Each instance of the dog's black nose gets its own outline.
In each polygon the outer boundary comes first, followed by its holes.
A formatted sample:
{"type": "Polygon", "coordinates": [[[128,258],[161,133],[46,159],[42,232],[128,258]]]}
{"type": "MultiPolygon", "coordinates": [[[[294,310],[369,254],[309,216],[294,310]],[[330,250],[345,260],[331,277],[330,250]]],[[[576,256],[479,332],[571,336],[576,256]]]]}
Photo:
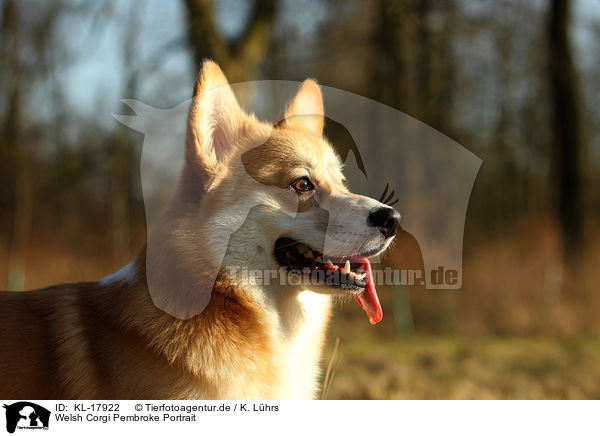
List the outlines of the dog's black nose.
{"type": "Polygon", "coordinates": [[[394,235],[399,224],[400,214],[394,209],[390,207],[376,207],[370,211],[367,220],[368,225],[372,227],[377,227],[386,238],[390,237],[394,235]]]}

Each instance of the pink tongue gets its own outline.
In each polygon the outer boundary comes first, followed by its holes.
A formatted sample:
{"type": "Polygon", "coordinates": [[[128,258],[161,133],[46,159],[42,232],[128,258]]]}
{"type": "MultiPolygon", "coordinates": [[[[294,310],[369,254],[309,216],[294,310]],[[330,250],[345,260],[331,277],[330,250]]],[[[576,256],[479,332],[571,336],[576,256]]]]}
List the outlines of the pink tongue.
{"type": "Polygon", "coordinates": [[[361,306],[366,312],[372,325],[376,324],[382,319],[383,315],[382,308],[379,302],[374,283],[372,273],[370,262],[366,257],[352,259],[362,265],[364,270],[367,274],[365,278],[366,284],[365,290],[360,294],[355,296],[356,299],[361,306]]]}

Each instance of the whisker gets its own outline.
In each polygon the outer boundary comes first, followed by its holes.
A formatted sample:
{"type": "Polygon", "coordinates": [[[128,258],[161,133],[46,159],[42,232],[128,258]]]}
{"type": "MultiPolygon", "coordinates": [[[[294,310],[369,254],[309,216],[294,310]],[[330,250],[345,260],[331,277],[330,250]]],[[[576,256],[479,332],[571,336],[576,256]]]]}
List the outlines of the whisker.
{"type": "MultiPolygon", "coordinates": [[[[340,341],[339,337],[337,337],[333,351],[326,371],[322,389],[322,394],[321,399],[326,400],[333,376],[332,372],[332,368],[334,364],[334,360],[337,364],[337,353],[340,341]]],[[[335,368],[334,371],[335,373],[335,368]]]]}
{"type": "Polygon", "coordinates": [[[396,204],[399,200],[398,198],[392,201],[395,195],[395,190],[392,190],[388,195],[389,187],[389,182],[387,182],[383,192],[378,201],[389,206],[396,204]]]}
{"type": "Polygon", "coordinates": [[[302,244],[300,241],[296,241],[292,243],[291,243],[275,248],[275,250],[277,250],[281,249],[295,245],[302,244]]]}
{"type": "Polygon", "coordinates": [[[389,183],[386,183],[386,185],[382,195],[381,196],[379,200],[379,202],[383,202],[383,200],[385,197],[388,191],[389,185],[389,183]]]}
{"type": "Polygon", "coordinates": [[[395,194],[395,190],[392,190],[392,191],[384,202],[385,203],[387,204],[394,196],[395,194]]]}

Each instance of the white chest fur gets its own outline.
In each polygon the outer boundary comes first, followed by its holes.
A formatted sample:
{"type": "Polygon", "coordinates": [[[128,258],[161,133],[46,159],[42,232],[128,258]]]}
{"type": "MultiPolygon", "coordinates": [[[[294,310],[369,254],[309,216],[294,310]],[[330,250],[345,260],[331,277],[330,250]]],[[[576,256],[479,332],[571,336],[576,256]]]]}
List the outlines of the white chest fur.
{"type": "Polygon", "coordinates": [[[304,291],[297,297],[304,314],[294,327],[293,334],[281,338],[280,346],[276,356],[276,364],[280,373],[280,383],[273,393],[276,398],[310,399],[315,397],[320,390],[321,360],[322,346],[324,342],[331,305],[331,297],[308,291],[304,291]]]}
{"type": "Polygon", "coordinates": [[[236,351],[237,362],[232,366],[220,368],[227,371],[226,383],[220,382],[218,392],[207,395],[204,391],[192,390],[189,394],[189,398],[202,398],[253,399],[315,399],[320,392],[321,372],[321,355],[331,308],[331,297],[306,291],[287,301],[296,308],[292,311],[289,306],[279,307],[279,311],[269,310],[265,311],[264,325],[269,331],[271,353],[264,357],[265,360],[257,361],[257,355],[240,355],[240,350],[236,351]],[[256,377],[256,373],[268,367],[271,374],[268,378],[256,377]]]}

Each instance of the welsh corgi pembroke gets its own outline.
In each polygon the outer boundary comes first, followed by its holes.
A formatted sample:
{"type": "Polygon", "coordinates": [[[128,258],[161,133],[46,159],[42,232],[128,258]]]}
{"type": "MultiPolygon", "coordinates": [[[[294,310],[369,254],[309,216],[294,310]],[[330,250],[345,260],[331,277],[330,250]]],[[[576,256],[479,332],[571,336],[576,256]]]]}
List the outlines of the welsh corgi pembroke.
{"type": "Polygon", "coordinates": [[[371,323],[381,321],[382,311],[375,289],[369,257],[382,253],[394,238],[400,215],[392,208],[373,199],[348,192],[338,156],[323,134],[324,114],[321,90],[313,79],[305,80],[291,99],[280,122],[272,126],[242,111],[221,69],[208,59],[200,70],[187,120],[185,163],[174,197],[147,239],[156,238],[154,254],[151,259],[146,246],[134,260],[118,272],[99,281],[61,285],[25,292],[0,291],[0,397],[14,399],[304,399],[316,398],[320,388],[320,358],[334,296],[353,296],[363,307],[371,323]],[[178,316],[151,295],[150,281],[164,299],[177,299],[179,292],[193,293],[203,285],[211,289],[201,311],[178,316]],[[276,271],[271,283],[237,273],[244,268],[250,271],[276,271]],[[291,201],[295,210],[285,212],[282,198],[291,201]],[[223,256],[217,245],[227,243],[223,256]]]}

